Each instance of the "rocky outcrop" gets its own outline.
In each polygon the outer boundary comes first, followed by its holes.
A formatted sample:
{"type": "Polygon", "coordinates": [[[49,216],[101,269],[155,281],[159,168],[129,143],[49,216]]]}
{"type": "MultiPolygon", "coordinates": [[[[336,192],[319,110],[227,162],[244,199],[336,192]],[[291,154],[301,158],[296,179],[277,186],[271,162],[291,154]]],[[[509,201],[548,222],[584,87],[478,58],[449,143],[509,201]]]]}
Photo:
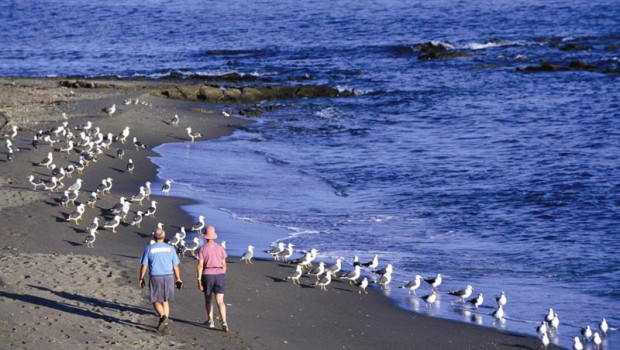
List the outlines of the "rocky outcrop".
{"type": "Polygon", "coordinates": [[[415,45],[413,48],[421,52],[418,55],[418,59],[424,60],[439,59],[450,59],[464,57],[470,57],[474,54],[453,50],[454,48],[450,43],[434,42],[427,42],[415,45]]]}
{"type": "Polygon", "coordinates": [[[596,66],[580,61],[572,61],[566,66],[555,65],[543,60],[540,65],[536,66],[518,67],[516,70],[519,72],[523,72],[556,71],[579,70],[583,70],[592,71],[596,70],[596,66]]]}

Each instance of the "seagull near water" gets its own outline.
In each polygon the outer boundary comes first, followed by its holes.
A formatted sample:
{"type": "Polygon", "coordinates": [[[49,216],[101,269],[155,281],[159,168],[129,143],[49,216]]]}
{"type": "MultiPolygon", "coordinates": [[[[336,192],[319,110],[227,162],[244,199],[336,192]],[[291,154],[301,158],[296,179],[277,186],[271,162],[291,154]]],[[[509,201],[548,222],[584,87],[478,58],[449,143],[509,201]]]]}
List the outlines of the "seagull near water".
{"type": "Polygon", "coordinates": [[[166,123],[170,125],[177,126],[179,125],[180,119],[178,115],[176,114],[170,119],[165,121],[166,123]]]}
{"type": "Polygon", "coordinates": [[[201,231],[205,226],[205,217],[201,215],[199,215],[198,220],[192,227],[191,231],[194,231],[201,232],[201,231]]]}
{"type": "Polygon", "coordinates": [[[192,145],[193,144],[196,138],[202,138],[202,134],[198,132],[196,132],[192,133],[192,131],[191,127],[187,127],[186,129],[187,133],[191,140],[192,145]]]}
{"type": "Polygon", "coordinates": [[[417,295],[416,290],[421,286],[422,276],[418,275],[416,275],[413,280],[399,287],[399,288],[403,289],[407,289],[410,295],[412,291],[415,295],[417,295]]]}
{"type": "Polygon", "coordinates": [[[340,275],[339,278],[342,279],[348,280],[350,284],[354,284],[356,281],[361,275],[361,265],[356,265],[358,266],[354,266],[354,270],[349,272],[345,274],[340,275]]]}
{"type": "Polygon", "coordinates": [[[330,273],[327,273],[319,280],[312,285],[314,286],[318,285],[322,291],[327,291],[327,284],[328,286],[331,282],[332,276],[330,273]]]}
{"type": "Polygon", "coordinates": [[[367,289],[366,291],[367,286],[368,288],[369,282],[367,277],[364,277],[361,282],[360,282],[357,284],[358,288],[358,294],[363,294],[361,293],[368,294],[367,289]]]}
{"type": "Polygon", "coordinates": [[[368,268],[372,270],[373,269],[377,268],[379,264],[378,258],[378,254],[374,254],[374,256],[372,260],[368,262],[360,264],[363,266],[368,268]]]}
{"type": "Polygon", "coordinates": [[[332,275],[332,277],[336,277],[337,273],[341,270],[342,266],[342,258],[337,258],[335,263],[332,265],[326,268],[325,272],[327,273],[331,273],[332,275]]]}
{"type": "Polygon", "coordinates": [[[428,304],[426,305],[431,305],[437,301],[437,291],[433,289],[430,294],[423,296],[422,295],[422,299],[428,304]]]}
{"type": "Polygon", "coordinates": [[[154,218],[155,217],[155,213],[157,209],[157,204],[158,202],[153,200],[152,202],[151,200],[151,206],[147,208],[146,212],[144,214],[145,218],[149,216],[154,218]]]}
{"type": "Polygon", "coordinates": [[[280,253],[276,256],[276,260],[282,261],[285,262],[291,257],[294,251],[293,250],[294,245],[292,243],[288,243],[287,246],[287,247],[284,251],[280,253]]]}
{"type": "Polygon", "coordinates": [[[314,275],[318,281],[320,277],[325,271],[325,263],[323,262],[319,262],[319,265],[306,273],[309,275],[314,275]]]}
{"type": "Polygon", "coordinates": [[[240,260],[245,260],[245,263],[248,264],[253,264],[252,260],[254,251],[254,246],[250,245],[249,245],[246,252],[245,251],[240,260]]]}
{"type": "Polygon", "coordinates": [[[162,186],[161,190],[164,194],[164,195],[168,196],[171,189],[171,186],[172,180],[168,179],[169,180],[166,180],[164,185],[162,186]]]}
{"type": "Polygon", "coordinates": [[[574,337],[573,346],[573,350],[583,350],[584,348],[582,343],[581,342],[579,337],[577,336],[574,337]]]}
{"type": "Polygon", "coordinates": [[[145,188],[144,186],[140,186],[138,194],[132,196],[129,200],[131,202],[139,202],[139,205],[142,205],[143,203],[144,198],[146,197],[145,188]]]}
{"type": "Polygon", "coordinates": [[[116,111],[116,106],[114,103],[112,106],[104,108],[101,111],[105,113],[108,117],[111,117],[116,111]]]}
{"type": "Polygon", "coordinates": [[[287,278],[287,279],[291,279],[293,284],[300,284],[299,278],[302,276],[303,270],[301,266],[299,265],[297,265],[295,271],[288,275],[287,278]]]}
{"type": "MultiPolygon", "coordinates": [[[[500,294],[500,296],[496,297],[496,301],[499,306],[505,306],[507,302],[507,299],[504,291],[503,290],[500,294]]],[[[548,322],[550,321],[549,319],[548,322]]]]}
{"type": "Polygon", "coordinates": [[[467,285],[465,289],[458,290],[449,292],[448,294],[459,297],[461,301],[461,302],[465,302],[465,299],[472,295],[472,291],[473,293],[473,288],[471,285],[467,285]]]}
{"type": "Polygon", "coordinates": [[[274,260],[277,259],[278,254],[284,251],[285,247],[284,242],[279,242],[276,247],[273,248],[266,251],[266,252],[274,257],[274,260]]]}
{"type": "Polygon", "coordinates": [[[469,302],[470,303],[475,306],[476,309],[478,309],[483,303],[484,302],[483,293],[478,293],[478,295],[474,298],[470,299],[469,302]]]}
{"type": "Polygon", "coordinates": [[[442,277],[440,273],[438,273],[436,277],[424,279],[424,281],[431,285],[431,286],[433,290],[437,290],[437,288],[442,282],[442,277]]]}

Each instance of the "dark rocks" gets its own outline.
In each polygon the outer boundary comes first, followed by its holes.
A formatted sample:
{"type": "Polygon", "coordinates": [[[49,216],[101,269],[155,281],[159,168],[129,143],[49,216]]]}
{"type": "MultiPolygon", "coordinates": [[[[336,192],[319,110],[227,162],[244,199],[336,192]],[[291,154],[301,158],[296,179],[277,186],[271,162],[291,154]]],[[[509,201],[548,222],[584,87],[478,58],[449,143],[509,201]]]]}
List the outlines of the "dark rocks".
{"type": "Polygon", "coordinates": [[[59,85],[64,87],[71,88],[109,88],[113,87],[113,85],[105,83],[98,83],[90,81],[80,80],[74,79],[76,80],[63,80],[59,81],[59,85]]]}
{"type": "Polygon", "coordinates": [[[547,72],[554,71],[583,70],[592,71],[596,70],[596,66],[580,61],[572,61],[566,66],[555,65],[543,60],[540,65],[536,66],[518,67],[515,71],[522,72],[534,72],[545,71],[547,72]]]}
{"type": "Polygon", "coordinates": [[[454,48],[451,44],[447,43],[437,42],[428,42],[415,45],[414,48],[421,52],[418,56],[418,59],[424,60],[435,59],[448,59],[464,57],[470,57],[474,55],[472,54],[453,50],[454,48]]]}
{"type": "Polygon", "coordinates": [[[558,48],[562,51],[585,51],[590,50],[593,48],[592,47],[579,44],[567,44],[562,46],[561,46],[558,48]]]}

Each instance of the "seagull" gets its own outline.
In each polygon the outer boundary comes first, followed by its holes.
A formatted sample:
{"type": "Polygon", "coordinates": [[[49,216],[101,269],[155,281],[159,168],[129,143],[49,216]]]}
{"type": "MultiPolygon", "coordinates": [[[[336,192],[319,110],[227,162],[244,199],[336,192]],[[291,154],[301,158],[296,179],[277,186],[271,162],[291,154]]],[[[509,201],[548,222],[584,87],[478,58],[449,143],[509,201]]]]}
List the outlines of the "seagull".
{"type": "Polygon", "coordinates": [[[14,139],[18,132],[18,127],[17,125],[13,125],[12,124],[11,129],[8,133],[3,135],[4,136],[9,138],[12,140],[14,139]]]}
{"type": "Polygon", "coordinates": [[[104,194],[109,194],[111,193],[111,189],[113,185],[113,179],[110,177],[108,177],[107,180],[106,185],[103,191],[104,194]]]}
{"type": "Polygon", "coordinates": [[[92,122],[90,121],[85,122],[87,123],[77,125],[72,128],[75,130],[86,131],[92,128],[92,122]]]}
{"type": "Polygon", "coordinates": [[[66,220],[69,221],[75,221],[75,225],[79,225],[79,219],[81,219],[83,212],[84,214],[85,209],[85,205],[82,203],[83,204],[79,204],[76,208],[75,211],[70,214],[69,215],[66,220]]]}
{"type": "Polygon", "coordinates": [[[192,145],[193,144],[196,138],[201,138],[202,136],[202,134],[197,132],[193,133],[191,127],[187,127],[186,129],[187,133],[191,140],[192,145]]]}
{"type": "Polygon", "coordinates": [[[367,290],[365,289],[368,287],[369,281],[368,283],[368,278],[364,277],[361,282],[360,281],[357,285],[359,289],[358,290],[358,294],[360,294],[363,292],[364,294],[368,294],[367,290]]]}
{"type": "Polygon", "coordinates": [[[350,284],[351,284],[355,283],[358,278],[360,277],[361,273],[361,265],[360,267],[359,265],[354,267],[354,270],[340,276],[339,278],[343,279],[348,280],[350,284]]]}
{"type": "Polygon", "coordinates": [[[385,268],[378,270],[372,271],[372,272],[381,276],[382,276],[389,273],[390,275],[393,271],[393,266],[390,262],[385,268]]]}
{"type": "Polygon", "coordinates": [[[550,323],[551,328],[555,329],[557,331],[560,322],[558,316],[556,312],[554,315],[554,317],[550,323]]]}
{"type": "Polygon", "coordinates": [[[151,206],[147,208],[146,213],[145,211],[144,216],[152,216],[154,219],[155,215],[154,217],[157,207],[157,201],[153,201],[155,200],[151,201],[151,206]]]}
{"type": "Polygon", "coordinates": [[[120,143],[124,144],[126,140],[130,133],[130,127],[127,126],[117,135],[116,140],[122,142],[120,143]]]}
{"type": "Polygon", "coordinates": [[[126,201],[125,197],[121,196],[119,199],[119,203],[118,201],[111,209],[110,207],[110,212],[114,214],[120,214],[126,201]]]}
{"type": "Polygon", "coordinates": [[[198,218],[198,222],[195,223],[192,227],[191,231],[195,231],[200,232],[205,226],[204,216],[200,215],[198,218]]]}
{"type": "Polygon", "coordinates": [[[129,174],[133,174],[134,169],[135,167],[132,159],[130,158],[126,166],[126,170],[129,174]]]}
{"type": "Polygon", "coordinates": [[[43,181],[43,184],[44,190],[48,190],[51,192],[53,192],[56,188],[58,186],[58,182],[56,177],[52,176],[52,178],[48,181],[43,181]]]}
{"type": "Polygon", "coordinates": [[[133,196],[128,201],[134,202],[138,201],[141,206],[143,203],[143,201],[146,195],[145,192],[145,188],[144,186],[140,186],[139,191],[139,193],[133,196]]]}
{"type": "Polygon", "coordinates": [[[400,286],[399,288],[403,289],[407,289],[409,295],[412,292],[417,295],[416,290],[420,287],[422,279],[421,275],[416,275],[413,280],[404,285],[400,286]]]}
{"type": "Polygon", "coordinates": [[[37,164],[40,166],[45,166],[48,170],[50,167],[50,166],[53,162],[53,156],[52,152],[48,152],[48,154],[46,158],[44,158],[44,160],[37,164]]]}
{"type": "Polygon", "coordinates": [[[391,282],[391,272],[387,272],[378,280],[372,282],[375,283],[380,284],[382,287],[382,289],[387,289],[388,284],[391,282]]]}
{"type": "Polygon", "coordinates": [[[146,145],[141,142],[138,141],[136,137],[133,137],[133,142],[137,152],[140,148],[145,149],[146,149],[146,145]]]}
{"type": "Polygon", "coordinates": [[[580,340],[578,336],[575,336],[574,339],[573,346],[573,350],[582,350],[584,349],[583,345],[580,340]]]}
{"type": "Polygon", "coordinates": [[[379,262],[378,259],[378,254],[374,254],[374,256],[372,260],[368,262],[364,263],[360,264],[372,270],[378,267],[379,262]]]}
{"type": "Polygon", "coordinates": [[[353,259],[353,265],[354,267],[359,265],[360,267],[361,265],[361,263],[360,263],[357,255],[355,255],[353,259]]]}
{"type": "MultiPolygon", "coordinates": [[[[555,315],[554,310],[551,308],[549,308],[547,315],[545,317],[545,321],[549,323],[552,321],[555,315]]],[[[498,303],[499,305],[499,302],[498,303]]]]}
{"type": "MultiPolygon", "coordinates": [[[[507,301],[507,299],[504,291],[503,290],[500,294],[500,296],[496,297],[496,301],[499,306],[503,306],[506,305],[507,301]]],[[[551,320],[547,320],[548,323],[551,320]]]]}
{"type": "Polygon", "coordinates": [[[297,264],[295,271],[290,274],[287,277],[287,279],[291,279],[293,284],[300,284],[299,278],[302,276],[303,269],[302,271],[302,266],[298,265],[297,264]]]}
{"type": "Polygon", "coordinates": [[[99,219],[98,217],[94,217],[93,222],[86,227],[86,231],[91,231],[96,233],[97,229],[98,231],[99,223],[99,219]]]}
{"type": "Polygon", "coordinates": [[[549,338],[547,334],[548,333],[544,333],[541,339],[542,344],[546,350],[550,342],[549,338]]]}
{"type": "Polygon", "coordinates": [[[33,190],[36,190],[38,186],[44,186],[44,181],[41,179],[37,178],[36,179],[34,175],[29,175],[28,179],[31,185],[33,185],[33,190]]]}
{"type": "Polygon", "coordinates": [[[295,262],[305,268],[307,267],[311,267],[312,265],[312,253],[310,252],[306,252],[304,256],[295,262]]]}
{"type": "Polygon", "coordinates": [[[295,246],[291,243],[288,243],[287,245],[287,249],[282,252],[278,254],[276,260],[284,261],[288,261],[288,259],[292,256],[293,252],[293,247],[295,246]]]}
{"type": "Polygon", "coordinates": [[[601,343],[602,345],[602,340],[599,333],[597,332],[595,332],[593,338],[593,342],[597,350],[600,349],[601,343]]]}
{"type": "Polygon", "coordinates": [[[332,275],[332,277],[336,277],[337,273],[341,270],[342,264],[342,258],[337,258],[335,264],[330,266],[325,269],[326,273],[331,273],[332,275]]]}
{"type": "Polygon", "coordinates": [[[39,145],[39,137],[36,135],[34,135],[31,144],[34,149],[38,149],[39,145]]]}
{"type": "Polygon", "coordinates": [[[548,331],[548,327],[546,321],[542,320],[540,325],[536,328],[536,331],[541,337],[544,333],[545,335],[548,331]]]}
{"type": "Polygon", "coordinates": [[[325,264],[324,262],[320,262],[318,266],[307,272],[307,274],[311,275],[315,275],[317,280],[318,281],[320,277],[325,271],[325,264]]]}
{"type": "Polygon", "coordinates": [[[251,245],[249,245],[247,250],[242,256],[240,260],[245,260],[246,264],[253,264],[251,260],[253,256],[253,251],[254,247],[251,245]]]}
{"type": "Polygon", "coordinates": [[[60,147],[59,151],[61,152],[65,152],[68,154],[70,154],[70,151],[73,149],[74,145],[73,140],[69,140],[66,144],[60,147]]]}
{"type": "MultiPolygon", "coordinates": [[[[175,234],[175,235],[179,235],[180,239],[183,240],[186,238],[186,234],[185,227],[181,226],[180,231],[175,234]]],[[[221,242],[223,243],[226,241],[221,242]]]]}
{"type": "Polygon", "coordinates": [[[330,273],[326,273],[321,279],[317,281],[314,285],[318,285],[323,291],[327,291],[327,290],[326,286],[330,284],[331,282],[332,275],[330,273]]]}
{"type": "Polygon", "coordinates": [[[226,250],[227,249],[226,247],[227,241],[223,240],[222,242],[221,240],[220,246],[224,249],[226,250]]]}
{"type": "Polygon", "coordinates": [[[132,226],[136,226],[139,228],[141,227],[140,224],[143,219],[143,215],[142,211],[137,211],[135,215],[132,220],[131,224],[132,226]]]}
{"type": "Polygon", "coordinates": [[[504,312],[503,307],[502,305],[498,305],[498,308],[491,314],[494,319],[500,320],[504,318],[504,312]]]}
{"type": "Polygon", "coordinates": [[[96,239],[96,236],[94,231],[90,231],[88,235],[86,237],[83,243],[87,245],[85,246],[88,248],[92,248],[95,246],[93,245],[96,239]]]}
{"type": "Polygon", "coordinates": [[[79,178],[75,180],[77,181],[76,182],[68,187],[67,190],[72,191],[76,191],[81,189],[82,183],[83,180],[79,178]]]}
{"type": "Polygon", "coordinates": [[[125,153],[124,149],[122,148],[117,148],[117,153],[116,151],[117,157],[118,158],[122,160],[125,153]]]}
{"type": "Polygon", "coordinates": [[[585,342],[589,342],[593,334],[593,333],[589,325],[587,325],[586,328],[582,328],[581,331],[580,331],[583,337],[585,342]]]}
{"type": "Polygon", "coordinates": [[[116,233],[115,229],[119,226],[121,221],[121,217],[117,215],[115,215],[113,219],[105,222],[103,227],[106,228],[111,228],[114,233],[116,233]]]}
{"type": "Polygon", "coordinates": [[[180,119],[178,115],[176,114],[169,120],[165,121],[166,123],[170,125],[177,126],[179,125],[180,119]]]}
{"type": "Polygon", "coordinates": [[[423,296],[422,299],[429,305],[433,304],[437,299],[437,294],[436,290],[432,290],[430,294],[423,296]]]}
{"type": "Polygon", "coordinates": [[[266,252],[274,257],[274,261],[277,258],[278,254],[285,250],[284,242],[280,242],[276,245],[278,246],[271,249],[266,251],[266,252]]]}
{"type": "Polygon", "coordinates": [[[150,199],[151,189],[151,182],[147,181],[145,184],[145,195],[146,199],[150,199]]]}
{"type": "Polygon", "coordinates": [[[438,273],[436,277],[424,279],[424,281],[431,285],[431,286],[433,290],[437,290],[437,288],[442,282],[442,277],[440,273],[438,273]]]}
{"type": "Polygon", "coordinates": [[[110,117],[115,113],[116,109],[116,105],[114,103],[111,107],[107,107],[102,109],[101,111],[105,113],[108,117],[110,117]]]}
{"type": "Polygon", "coordinates": [[[603,335],[606,335],[609,328],[608,324],[605,318],[602,318],[602,319],[599,325],[599,328],[603,335]]]}
{"type": "Polygon", "coordinates": [[[483,304],[484,299],[483,298],[483,294],[481,293],[479,293],[476,297],[469,300],[469,303],[473,304],[476,308],[476,309],[483,304]]]}
{"type": "Polygon", "coordinates": [[[472,295],[473,288],[471,285],[467,285],[465,289],[458,290],[449,292],[448,294],[455,296],[460,297],[462,303],[463,302],[464,302],[466,298],[467,298],[472,295]]]}
{"type": "Polygon", "coordinates": [[[107,183],[107,178],[103,178],[105,179],[102,179],[100,184],[97,186],[96,191],[98,193],[105,194],[104,191],[108,184],[107,183]]]}
{"type": "Polygon", "coordinates": [[[168,179],[162,187],[161,190],[167,197],[169,194],[169,190],[170,192],[172,180],[170,180],[168,179]]]}
{"type": "Polygon", "coordinates": [[[82,175],[85,167],[85,160],[83,156],[80,156],[80,158],[77,165],[76,164],[76,169],[78,172],[78,174],[82,175]]]}
{"type": "Polygon", "coordinates": [[[68,201],[74,205],[75,205],[75,201],[78,197],[79,196],[79,192],[78,190],[74,190],[72,191],[68,191],[68,201]]]}
{"type": "Polygon", "coordinates": [[[65,190],[63,194],[63,195],[60,200],[60,205],[61,203],[62,207],[67,207],[69,202],[69,191],[65,190]]]}
{"type": "Polygon", "coordinates": [[[185,252],[189,251],[192,256],[195,257],[196,256],[195,253],[199,245],[200,245],[201,239],[200,237],[195,237],[192,242],[188,245],[187,246],[183,245],[182,255],[184,256],[185,254],[185,252]]]}
{"type": "Polygon", "coordinates": [[[72,178],[72,175],[75,170],[75,166],[71,164],[65,168],[66,177],[67,176],[68,178],[72,178]]]}
{"type": "MultiPolygon", "coordinates": [[[[181,240],[179,233],[176,233],[173,237],[172,239],[168,240],[168,244],[172,245],[173,246],[178,248],[178,246],[181,240]]],[[[133,223],[132,224],[133,226],[133,223]]]]}

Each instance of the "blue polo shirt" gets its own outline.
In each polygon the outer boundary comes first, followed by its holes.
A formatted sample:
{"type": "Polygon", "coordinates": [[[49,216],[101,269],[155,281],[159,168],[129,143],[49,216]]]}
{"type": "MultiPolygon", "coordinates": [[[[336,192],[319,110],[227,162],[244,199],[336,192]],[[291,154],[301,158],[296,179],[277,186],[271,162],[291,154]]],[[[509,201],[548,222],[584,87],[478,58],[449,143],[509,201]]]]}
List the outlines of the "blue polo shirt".
{"type": "Polygon", "coordinates": [[[149,266],[149,275],[154,276],[169,275],[173,274],[173,267],[180,264],[180,260],[177,255],[175,248],[168,244],[161,242],[163,243],[155,243],[146,247],[141,258],[141,264],[149,266]]]}

